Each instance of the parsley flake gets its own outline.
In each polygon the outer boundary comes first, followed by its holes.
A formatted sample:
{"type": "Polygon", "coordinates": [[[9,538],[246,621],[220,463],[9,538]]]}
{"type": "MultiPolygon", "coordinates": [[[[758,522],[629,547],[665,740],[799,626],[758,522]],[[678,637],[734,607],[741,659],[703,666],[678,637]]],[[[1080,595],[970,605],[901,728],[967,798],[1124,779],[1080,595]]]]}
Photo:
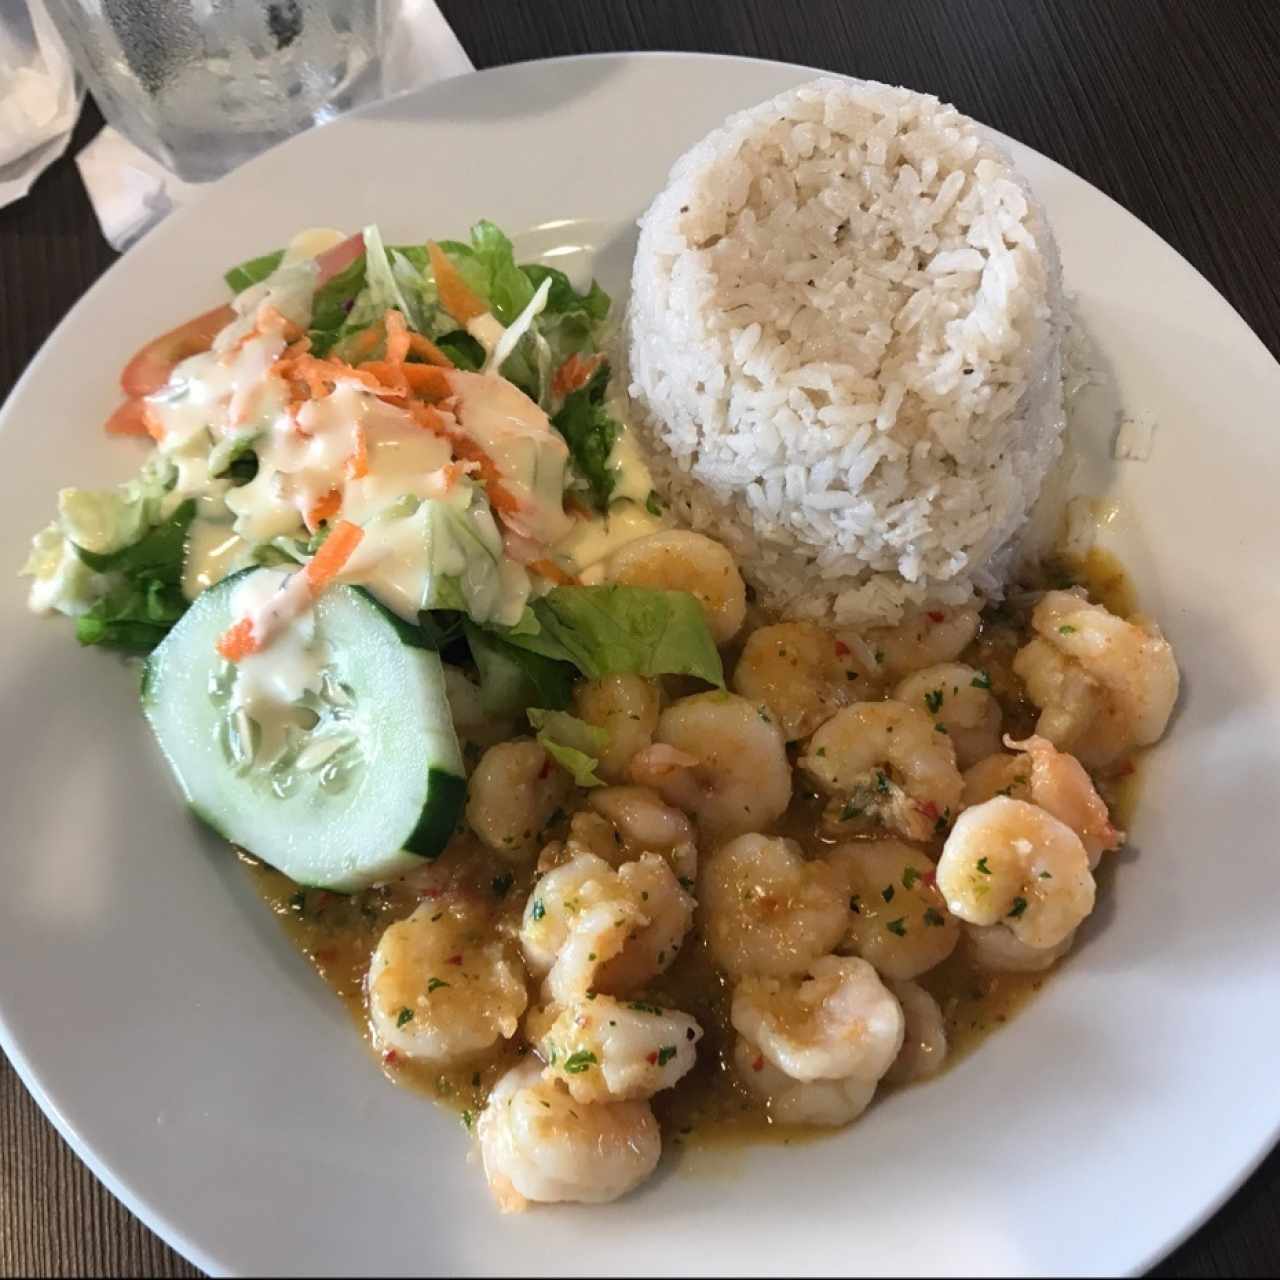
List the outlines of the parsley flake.
{"type": "Polygon", "coordinates": [[[1065,624],[1058,627],[1059,634],[1066,635],[1074,634],[1078,629],[1074,626],[1065,624]]]}
{"type": "Polygon", "coordinates": [[[971,679],[971,686],[980,689],[990,689],[992,685],[990,674],[984,671],[980,671],[971,679]]]}
{"type": "Polygon", "coordinates": [[[564,1071],[571,1074],[580,1074],[586,1071],[598,1061],[594,1054],[586,1050],[578,1050],[565,1059],[563,1066],[564,1071]]]}
{"type": "Polygon", "coordinates": [[[535,922],[541,921],[545,915],[545,908],[541,899],[535,899],[531,911],[531,919],[535,922]]]}
{"type": "Polygon", "coordinates": [[[666,1066],[664,1065],[676,1056],[677,1051],[675,1045],[661,1046],[658,1051],[657,1064],[660,1067],[666,1066]]]}
{"type": "Polygon", "coordinates": [[[905,923],[905,918],[899,918],[885,924],[887,929],[899,937],[905,937],[907,931],[905,923]]]}
{"type": "Polygon", "coordinates": [[[988,859],[985,855],[977,861],[976,866],[978,871],[982,874],[988,876],[992,874],[988,864],[988,859]]]}
{"type": "Polygon", "coordinates": [[[925,697],[925,702],[928,709],[931,714],[937,714],[943,704],[944,698],[944,692],[940,689],[937,689],[926,692],[925,697]]]}
{"type": "Polygon", "coordinates": [[[1022,895],[1014,898],[1013,906],[1007,914],[1007,918],[1018,918],[1024,913],[1028,905],[1027,901],[1022,895]]]}
{"type": "Polygon", "coordinates": [[[854,893],[849,900],[849,906],[852,911],[857,914],[861,914],[860,899],[860,895],[854,893]]]}
{"type": "Polygon", "coordinates": [[[655,490],[651,490],[649,493],[645,503],[645,507],[648,513],[656,517],[660,517],[663,513],[664,508],[661,500],[655,490]]]}
{"type": "Polygon", "coordinates": [[[437,977],[431,977],[428,982],[427,989],[428,994],[432,993],[438,989],[451,986],[447,981],[442,980],[437,977]]]}
{"type": "Polygon", "coordinates": [[[887,885],[882,891],[881,896],[886,903],[891,902],[895,894],[895,890],[893,885],[887,885]]]}
{"type": "Polygon", "coordinates": [[[1045,880],[1052,879],[1051,873],[1046,870],[1039,873],[1039,879],[1045,880]]]}
{"type": "Polygon", "coordinates": [[[655,1015],[661,1015],[661,1010],[658,1006],[644,1002],[638,1001],[629,1002],[628,1008],[634,1011],[655,1015]]]}
{"type": "Polygon", "coordinates": [[[935,908],[929,907],[924,913],[923,917],[926,925],[933,927],[940,927],[944,925],[944,918],[935,908]]]}
{"type": "Polygon", "coordinates": [[[414,1018],[414,1013],[409,1007],[402,1007],[397,1015],[396,1024],[397,1028],[402,1027],[414,1018]]]}
{"type": "Polygon", "coordinates": [[[903,873],[902,882],[904,888],[911,889],[916,881],[919,879],[919,872],[912,866],[908,866],[903,873]]]}

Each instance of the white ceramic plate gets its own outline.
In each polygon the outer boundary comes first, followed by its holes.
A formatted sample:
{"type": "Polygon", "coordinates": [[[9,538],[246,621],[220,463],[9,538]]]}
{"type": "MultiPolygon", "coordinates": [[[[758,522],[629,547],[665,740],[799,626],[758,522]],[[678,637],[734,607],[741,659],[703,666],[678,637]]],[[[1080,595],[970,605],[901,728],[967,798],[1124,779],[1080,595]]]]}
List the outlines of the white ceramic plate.
{"type": "MultiPolygon", "coordinates": [[[[1152,461],[1110,468],[1121,513],[1112,532],[1186,671],[1183,705],[1148,770],[1132,846],[1069,965],[1026,1012],[934,1084],[891,1098],[841,1136],[797,1147],[761,1147],[672,1159],[643,1191],[614,1206],[497,1217],[457,1120],[381,1077],[339,1007],[260,904],[228,850],[187,820],[137,710],[134,675],[106,655],[78,652],[67,627],[27,616],[16,580],[0,589],[0,863],[0,1040],[43,1108],[107,1186],[178,1249],[211,1272],[787,1273],[1076,1273],[1139,1270],[1177,1242],[1232,1190],[1276,1138],[1280,1111],[1272,1070],[1277,1059],[1274,780],[1280,773],[1280,597],[1274,563],[1280,369],[1224,300],[1164,243],[1103,195],[1040,155],[1013,147],[1055,223],[1069,283],[1130,413],[1157,424],[1152,461]]],[[[135,248],[81,300],[32,365],[4,412],[3,564],[16,571],[30,534],[48,520],[58,486],[118,480],[138,465],[134,449],[100,434],[119,367],[137,344],[220,299],[220,271],[314,223],[354,228],[376,218],[391,240],[460,233],[480,215],[513,230],[541,228],[524,248],[591,247],[609,288],[625,282],[635,221],[679,152],[726,115],[808,78],[803,68],[733,59],[665,55],[604,57],[513,66],[448,82],[299,138],[242,170],[135,248]]],[[[1094,435],[1104,446],[1115,423],[1101,416],[1094,435]]]]}

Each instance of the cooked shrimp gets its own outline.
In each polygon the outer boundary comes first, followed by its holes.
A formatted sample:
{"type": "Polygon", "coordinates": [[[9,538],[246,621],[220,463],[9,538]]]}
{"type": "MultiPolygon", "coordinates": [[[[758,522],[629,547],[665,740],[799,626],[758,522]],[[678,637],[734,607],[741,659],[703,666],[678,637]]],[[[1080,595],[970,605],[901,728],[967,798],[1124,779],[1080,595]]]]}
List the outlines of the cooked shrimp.
{"type": "Polygon", "coordinates": [[[944,1064],[947,1052],[945,1022],[939,1005],[924,988],[912,981],[892,981],[887,984],[902,1007],[905,1024],[903,1046],[885,1077],[887,1082],[906,1083],[934,1076],[944,1064]]]}
{"type": "Polygon", "coordinates": [[[1036,732],[1093,767],[1111,763],[1132,748],[1148,745],[1162,737],[1179,692],[1180,676],[1171,648],[1152,621],[1120,619],[1100,605],[1092,604],[1078,591],[1047,591],[1032,613],[1031,623],[1039,637],[1016,655],[1013,669],[1023,679],[1033,700],[1043,709],[1036,732]],[[1063,661],[1053,661],[1045,649],[1055,651],[1063,661]]]}
{"type": "Polygon", "coordinates": [[[877,1082],[853,1076],[838,1080],[797,1081],[781,1071],[748,1038],[737,1036],[733,1052],[735,1073],[746,1088],[765,1101],[770,1115],[775,1123],[819,1127],[839,1127],[852,1122],[865,1110],[874,1097],[877,1082]]]}
{"type": "Polygon", "coordinates": [[[962,813],[948,837],[937,867],[937,882],[953,914],[970,923],[987,926],[1004,923],[1022,943],[1041,949],[1055,946],[1094,909],[1095,886],[1084,847],[1074,831],[1039,806],[1006,797],[996,797],[962,813]]]}
{"type": "Polygon", "coordinates": [[[523,1211],[530,1202],[572,1201],[595,1204],[613,1200],[635,1188],[653,1172],[661,1153],[660,1131],[648,1102],[581,1103],[557,1081],[543,1078],[541,1062],[531,1058],[513,1068],[498,1081],[476,1126],[484,1168],[492,1192],[503,1212],[523,1211]]]}
{"type": "Polygon", "coordinates": [[[1074,941],[1076,931],[1072,930],[1055,946],[1047,948],[1034,948],[1019,940],[1005,924],[986,926],[966,924],[964,928],[969,956],[977,968],[993,972],[1039,972],[1045,970],[1069,951],[1074,941]]]}
{"type": "Polygon", "coordinates": [[[1056,749],[1047,739],[1033,736],[1021,742],[1005,737],[1006,746],[1030,758],[1030,800],[1066,824],[1079,836],[1088,856],[1091,870],[1096,867],[1103,853],[1118,848],[1126,837],[1111,824],[1108,809],[1086,771],[1077,759],[1056,749]]]}
{"type": "Polygon", "coordinates": [[[704,862],[698,891],[705,916],[704,933],[714,962],[735,978],[754,973],[780,977],[801,972],[833,949],[845,933],[849,918],[848,899],[834,870],[822,861],[806,861],[795,841],[747,833],[715,850],[704,862]]]}
{"type": "Polygon", "coordinates": [[[963,808],[968,808],[982,803],[996,796],[1005,796],[1021,800],[1032,801],[1030,786],[1031,772],[1029,760],[1024,755],[996,752],[966,769],[963,775],[964,788],[961,803],[963,808]]]}
{"type": "Polygon", "coordinates": [[[863,840],[841,844],[825,854],[825,861],[837,871],[849,901],[849,925],[841,946],[868,961],[886,978],[911,979],[938,965],[952,953],[959,939],[959,923],[949,912],[935,881],[935,862],[917,849],[898,840],[863,840]]]}
{"type": "Polygon", "coordinates": [[[609,735],[607,745],[598,760],[597,773],[608,782],[624,782],[631,757],[651,743],[661,706],[657,683],[633,674],[621,674],[584,681],[577,685],[573,695],[576,714],[583,720],[606,731],[609,735]]]}
{"type": "Polygon", "coordinates": [[[863,634],[883,676],[900,678],[920,669],[956,660],[977,634],[980,622],[978,610],[971,605],[958,608],[935,607],[920,613],[893,627],[872,628],[863,634]]]}
{"type": "Polygon", "coordinates": [[[636,905],[645,922],[630,932],[622,948],[598,968],[593,984],[595,989],[609,994],[622,994],[642,987],[670,967],[680,950],[693,921],[695,901],[681,886],[667,862],[657,854],[647,853],[618,869],[617,876],[623,890],[636,905]]]}
{"type": "Polygon", "coordinates": [[[829,825],[870,818],[909,839],[926,840],[957,811],[963,786],[949,736],[937,730],[925,713],[895,701],[858,703],[840,711],[813,734],[798,765],[833,800],[826,815],[829,825]]]}
{"type": "Polygon", "coordinates": [[[577,1001],[562,1009],[537,1037],[536,1048],[546,1065],[546,1077],[560,1079],[577,1101],[589,1103],[648,1098],[660,1090],[674,1086],[694,1065],[702,1028],[687,1014],[638,1001],[625,1002],[603,995],[577,1001]]]}
{"type": "Polygon", "coordinates": [[[588,802],[592,810],[609,822],[630,857],[643,852],[659,852],[667,859],[678,878],[688,889],[696,877],[698,860],[693,826],[686,814],[665,802],[653,788],[635,786],[618,786],[594,789],[589,793],[588,802]]]}
{"type": "Polygon", "coordinates": [[[963,769],[999,749],[1000,741],[1001,712],[999,704],[990,691],[990,678],[972,667],[958,663],[945,663],[919,670],[901,681],[893,692],[894,699],[924,712],[949,735],[955,750],[957,766],[963,769]]]}
{"type": "Polygon", "coordinates": [[[901,1007],[868,962],[855,957],[826,956],[810,965],[806,973],[788,978],[750,977],[740,980],[731,1003],[731,1021],[736,1031],[757,1045],[768,1060],[793,1079],[806,1081],[855,1077],[873,1084],[891,1067],[903,1044],[904,1020],[901,1007]]]}
{"type": "Polygon", "coordinates": [[[723,646],[736,635],[745,618],[746,604],[745,584],[731,553],[719,543],[701,534],[686,530],[667,530],[633,540],[611,554],[604,567],[608,580],[616,583],[692,593],[701,604],[715,643],[723,646]]]}
{"type": "Polygon", "coordinates": [[[570,794],[573,783],[534,739],[523,738],[497,744],[486,750],[469,779],[466,818],[473,831],[494,851],[514,859],[530,855],[542,831],[570,794]]]}
{"type": "Polygon", "coordinates": [[[369,1018],[378,1045],[409,1057],[442,1064],[465,1058],[515,1034],[527,1003],[525,973],[513,946],[489,928],[483,912],[462,899],[426,901],[408,917],[387,927],[374,951],[367,981],[369,1018]]]}
{"type": "Polygon", "coordinates": [[[616,870],[588,852],[548,872],[535,886],[526,905],[520,935],[525,958],[535,976],[545,976],[544,989],[549,998],[566,1004],[590,991],[617,993],[643,985],[672,964],[692,921],[694,904],[660,856],[648,853],[616,870]]]}
{"type": "Polygon", "coordinates": [[[548,861],[549,865],[543,867],[541,856],[538,869],[547,870],[563,861],[571,860],[584,853],[593,854],[617,868],[629,857],[623,846],[621,837],[612,824],[598,814],[587,810],[579,810],[573,814],[570,820],[567,836],[563,844],[563,857],[548,861]]]}
{"type": "Polygon", "coordinates": [[[549,972],[584,912],[601,904],[615,906],[631,920],[639,918],[639,913],[623,892],[614,870],[606,861],[589,853],[582,853],[546,873],[535,885],[526,904],[520,932],[520,941],[530,972],[539,977],[549,972]]]}
{"type": "Polygon", "coordinates": [[[703,833],[719,840],[766,827],[784,813],[791,799],[791,770],[782,733],[764,708],[733,694],[715,691],[684,698],[665,709],[659,719],[654,744],[633,759],[630,773],[634,782],[653,787],[667,801],[694,815],[703,833]]]}
{"type": "Polygon", "coordinates": [[[805,738],[840,708],[854,701],[870,699],[877,690],[869,668],[859,658],[865,647],[860,641],[851,642],[810,622],[792,622],[765,626],[750,633],[733,672],[732,686],[741,695],[768,708],[789,741],[805,738]]]}

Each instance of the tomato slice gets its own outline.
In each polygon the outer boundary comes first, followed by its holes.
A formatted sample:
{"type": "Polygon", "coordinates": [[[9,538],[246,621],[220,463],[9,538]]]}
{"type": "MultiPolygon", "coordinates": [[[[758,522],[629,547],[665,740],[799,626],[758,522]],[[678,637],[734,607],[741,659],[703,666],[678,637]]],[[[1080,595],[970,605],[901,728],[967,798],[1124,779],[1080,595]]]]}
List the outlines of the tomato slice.
{"type": "MultiPolygon", "coordinates": [[[[235,313],[228,303],[200,315],[150,341],[136,352],[121,373],[121,386],[127,397],[138,398],[154,393],[166,384],[176,364],[189,357],[209,349],[216,334],[235,318],[235,313]]],[[[347,268],[364,250],[362,233],[357,233],[317,257],[318,282],[322,284],[347,268]]],[[[107,428],[121,434],[137,434],[122,427],[118,428],[107,428]]]]}
{"type": "Polygon", "coordinates": [[[230,304],[224,304],[190,320],[147,343],[132,357],[121,374],[121,386],[127,396],[142,397],[157,391],[166,384],[176,364],[189,357],[209,349],[216,334],[236,316],[230,304]]]}
{"type": "Polygon", "coordinates": [[[318,284],[324,284],[350,266],[364,251],[363,234],[358,232],[330,249],[319,255],[315,259],[318,269],[318,284]]]}
{"type": "Polygon", "coordinates": [[[150,435],[146,419],[144,402],[137,398],[130,398],[122,402],[105,422],[106,433],[114,435],[146,437],[150,435]]]}

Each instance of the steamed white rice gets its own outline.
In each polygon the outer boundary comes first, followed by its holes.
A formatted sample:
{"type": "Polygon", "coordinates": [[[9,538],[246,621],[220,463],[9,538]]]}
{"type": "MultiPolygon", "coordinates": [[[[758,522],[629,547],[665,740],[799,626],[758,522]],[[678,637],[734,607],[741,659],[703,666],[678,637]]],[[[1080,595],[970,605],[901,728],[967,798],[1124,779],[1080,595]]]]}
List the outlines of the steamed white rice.
{"type": "Polygon", "coordinates": [[[1059,449],[1064,420],[1060,365],[1064,317],[1057,250],[1043,212],[1008,157],[981,127],[933,97],[875,83],[823,78],[732,117],[681,158],[642,221],[626,333],[636,421],[662,491],[681,519],[729,544],[764,601],[790,615],[842,622],[893,621],[908,607],[998,593],[1020,528],[1059,449]]]}

